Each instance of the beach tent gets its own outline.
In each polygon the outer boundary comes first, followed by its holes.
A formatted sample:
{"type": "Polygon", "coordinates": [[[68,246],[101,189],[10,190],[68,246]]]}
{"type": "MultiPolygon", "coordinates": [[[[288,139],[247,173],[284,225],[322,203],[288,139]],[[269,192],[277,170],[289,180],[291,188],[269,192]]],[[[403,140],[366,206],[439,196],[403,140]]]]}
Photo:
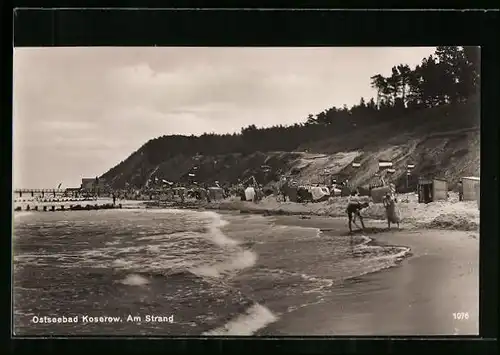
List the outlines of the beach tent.
{"type": "Polygon", "coordinates": [[[159,197],[160,201],[167,201],[168,199],[168,195],[165,193],[161,193],[159,197]]]}
{"type": "Polygon", "coordinates": [[[343,197],[348,196],[350,196],[351,192],[352,191],[350,186],[342,186],[341,189],[341,193],[339,194],[343,197]]]}
{"type": "Polygon", "coordinates": [[[303,186],[299,186],[297,189],[297,202],[300,202],[313,201],[313,199],[310,187],[303,186]]]}
{"type": "Polygon", "coordinates": [[[252,187],[247,187],[245,190],[245,200],[248,201],[253,201],[256,193],[254,188],[252,187]]]}
{"type": "Polygon", "coordinates": [[[277,185],[279,184],[274,184],[272,188],[273,190],[273,195],[275,196],[279,196],[280,194],[280,186],[277,185]]]}
{"type": "Polygon", "coordinates": [[[340,189],[336,186],[332,186],[330,190],[330,196],[340,196],[341,194],[341,189],[340,189]]]}
{"type": "Polygon", "coordinates": [[[177,187],[173,189],[174,193],[174,196],[180,197],[183,201],[186,196],[186,192],[188,190],[184,187],[177,187]]]}
{"type": "Polygon", "coordinates": [[[165,193],[165,194],[167,198],[167,200],[173,200],[175,194],[173,189],[168,189],[165,193]]]}
{"type": "Polygon", "coordinates": [[[418,199],[419,203],[428,203],[434,201],[443,200],[447,200],[448,194],[448,185],[447,181],[439,179],[419,179],[418,186],[418,199]]]}
{"type": "Polygon", "coordinates": [[[388,186],[384,186],[380,187],[376,187],[371,189],[371,193],[372,201],[375,203],[381,203],[384,197],[387,193],[391,194],[391,188],[388,186]]]}
{"type": "Polygon", "coordinates": [[[208,190],[209,196],[211,200],[220,200],[224,198],[223,189],[219,187],[210,187],[208,190]]]}
{"type": "Polygon", "coordinates": [[[311,193],[313,201],[318,201],[316,202],[323,201],[329,198],[330,196],[330,192],[328,188],[323,186],[321,187],[311,187],[311,193]]]}
{"type": "Polygon", "coordinates": [[[385,160],[379,160],[379,165],[378,163],[379,169],[383,169],[392,168],[393,164],[391,161],[385,160]]]}
{"type": "Polygon", "coordinates": [[[298,187],[294,185],[290,185],[285,188],[286,194],[290,202],[297,202],[298,200],[298,187]]]}
{"type": "Polygon", "coordinates": [[[207,200],[208,193],[206,189],[202,188],[197,188],[195,192],[195,198],[199,200],[207,200]]]}
{"type": "Polygon", "coordinates": [[[260,188],[258,188],[255,190],[256,194],[255,197],[256,201],[261,201],[265,196],[265,194],[264,189],[260,188]]]}

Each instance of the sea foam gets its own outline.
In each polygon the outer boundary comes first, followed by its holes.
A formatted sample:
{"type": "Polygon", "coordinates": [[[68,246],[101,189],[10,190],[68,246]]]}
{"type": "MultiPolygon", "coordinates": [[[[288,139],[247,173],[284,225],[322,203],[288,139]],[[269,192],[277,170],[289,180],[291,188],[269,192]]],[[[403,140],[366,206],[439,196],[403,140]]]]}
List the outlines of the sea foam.
{"type": "Polygon", "coordinates": [[[259,304],[256,304],[251,307],[243,314],[239,315],[221,327],[203,333],[203,335],[210,336],[233,336],[237,335],[242,336],[248,336],[253,334],[258,330],[274,322],[278,319],[269,309],[259,304]]]}

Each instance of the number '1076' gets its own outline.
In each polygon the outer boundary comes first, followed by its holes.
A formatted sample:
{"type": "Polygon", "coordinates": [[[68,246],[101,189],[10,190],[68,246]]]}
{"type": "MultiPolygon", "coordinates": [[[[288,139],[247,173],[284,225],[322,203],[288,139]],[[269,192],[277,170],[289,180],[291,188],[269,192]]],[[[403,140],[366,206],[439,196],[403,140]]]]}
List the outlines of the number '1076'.
{"type": "Polygon", "coordinates": [[[456,312],[458,313],[453,313],[453,318],[456,320],[467,320],[469,319],[469,315],[468,312],[456,312]]]}

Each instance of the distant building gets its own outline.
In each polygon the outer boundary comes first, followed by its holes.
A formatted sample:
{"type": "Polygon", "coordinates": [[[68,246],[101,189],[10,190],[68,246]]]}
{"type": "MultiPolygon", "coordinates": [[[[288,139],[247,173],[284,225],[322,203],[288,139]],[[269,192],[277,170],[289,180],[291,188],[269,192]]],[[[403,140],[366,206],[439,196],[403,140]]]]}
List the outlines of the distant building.
{"type": "Polygon", "coordinates": [[[93,190],[95,186],[95,178],[82,178],[82,180],[81,189],[86,190],[93,190]]]}
{"type": "Polygon", "coordinates": [[[82,190],[93,191],[97,189],[102,190],[106,189],[107,185],[105,179],[101,178],[95,179],[97,178],[82,178],[81,188],[82,190]]]}

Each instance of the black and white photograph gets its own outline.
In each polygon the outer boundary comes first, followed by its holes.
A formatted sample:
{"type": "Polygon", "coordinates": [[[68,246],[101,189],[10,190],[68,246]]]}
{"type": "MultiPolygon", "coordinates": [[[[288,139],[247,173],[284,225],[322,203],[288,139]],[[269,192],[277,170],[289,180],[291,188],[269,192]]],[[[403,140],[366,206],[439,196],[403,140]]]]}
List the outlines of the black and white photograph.
{"type": "Polygon", "coordinates": [[[13,56],[12,265],[13,334],[17,336],[123,335],[132,336],[382,336],[479,335],[480,93],[480,46],[404,47],[67,47],[15,47],[13,56]]]}

